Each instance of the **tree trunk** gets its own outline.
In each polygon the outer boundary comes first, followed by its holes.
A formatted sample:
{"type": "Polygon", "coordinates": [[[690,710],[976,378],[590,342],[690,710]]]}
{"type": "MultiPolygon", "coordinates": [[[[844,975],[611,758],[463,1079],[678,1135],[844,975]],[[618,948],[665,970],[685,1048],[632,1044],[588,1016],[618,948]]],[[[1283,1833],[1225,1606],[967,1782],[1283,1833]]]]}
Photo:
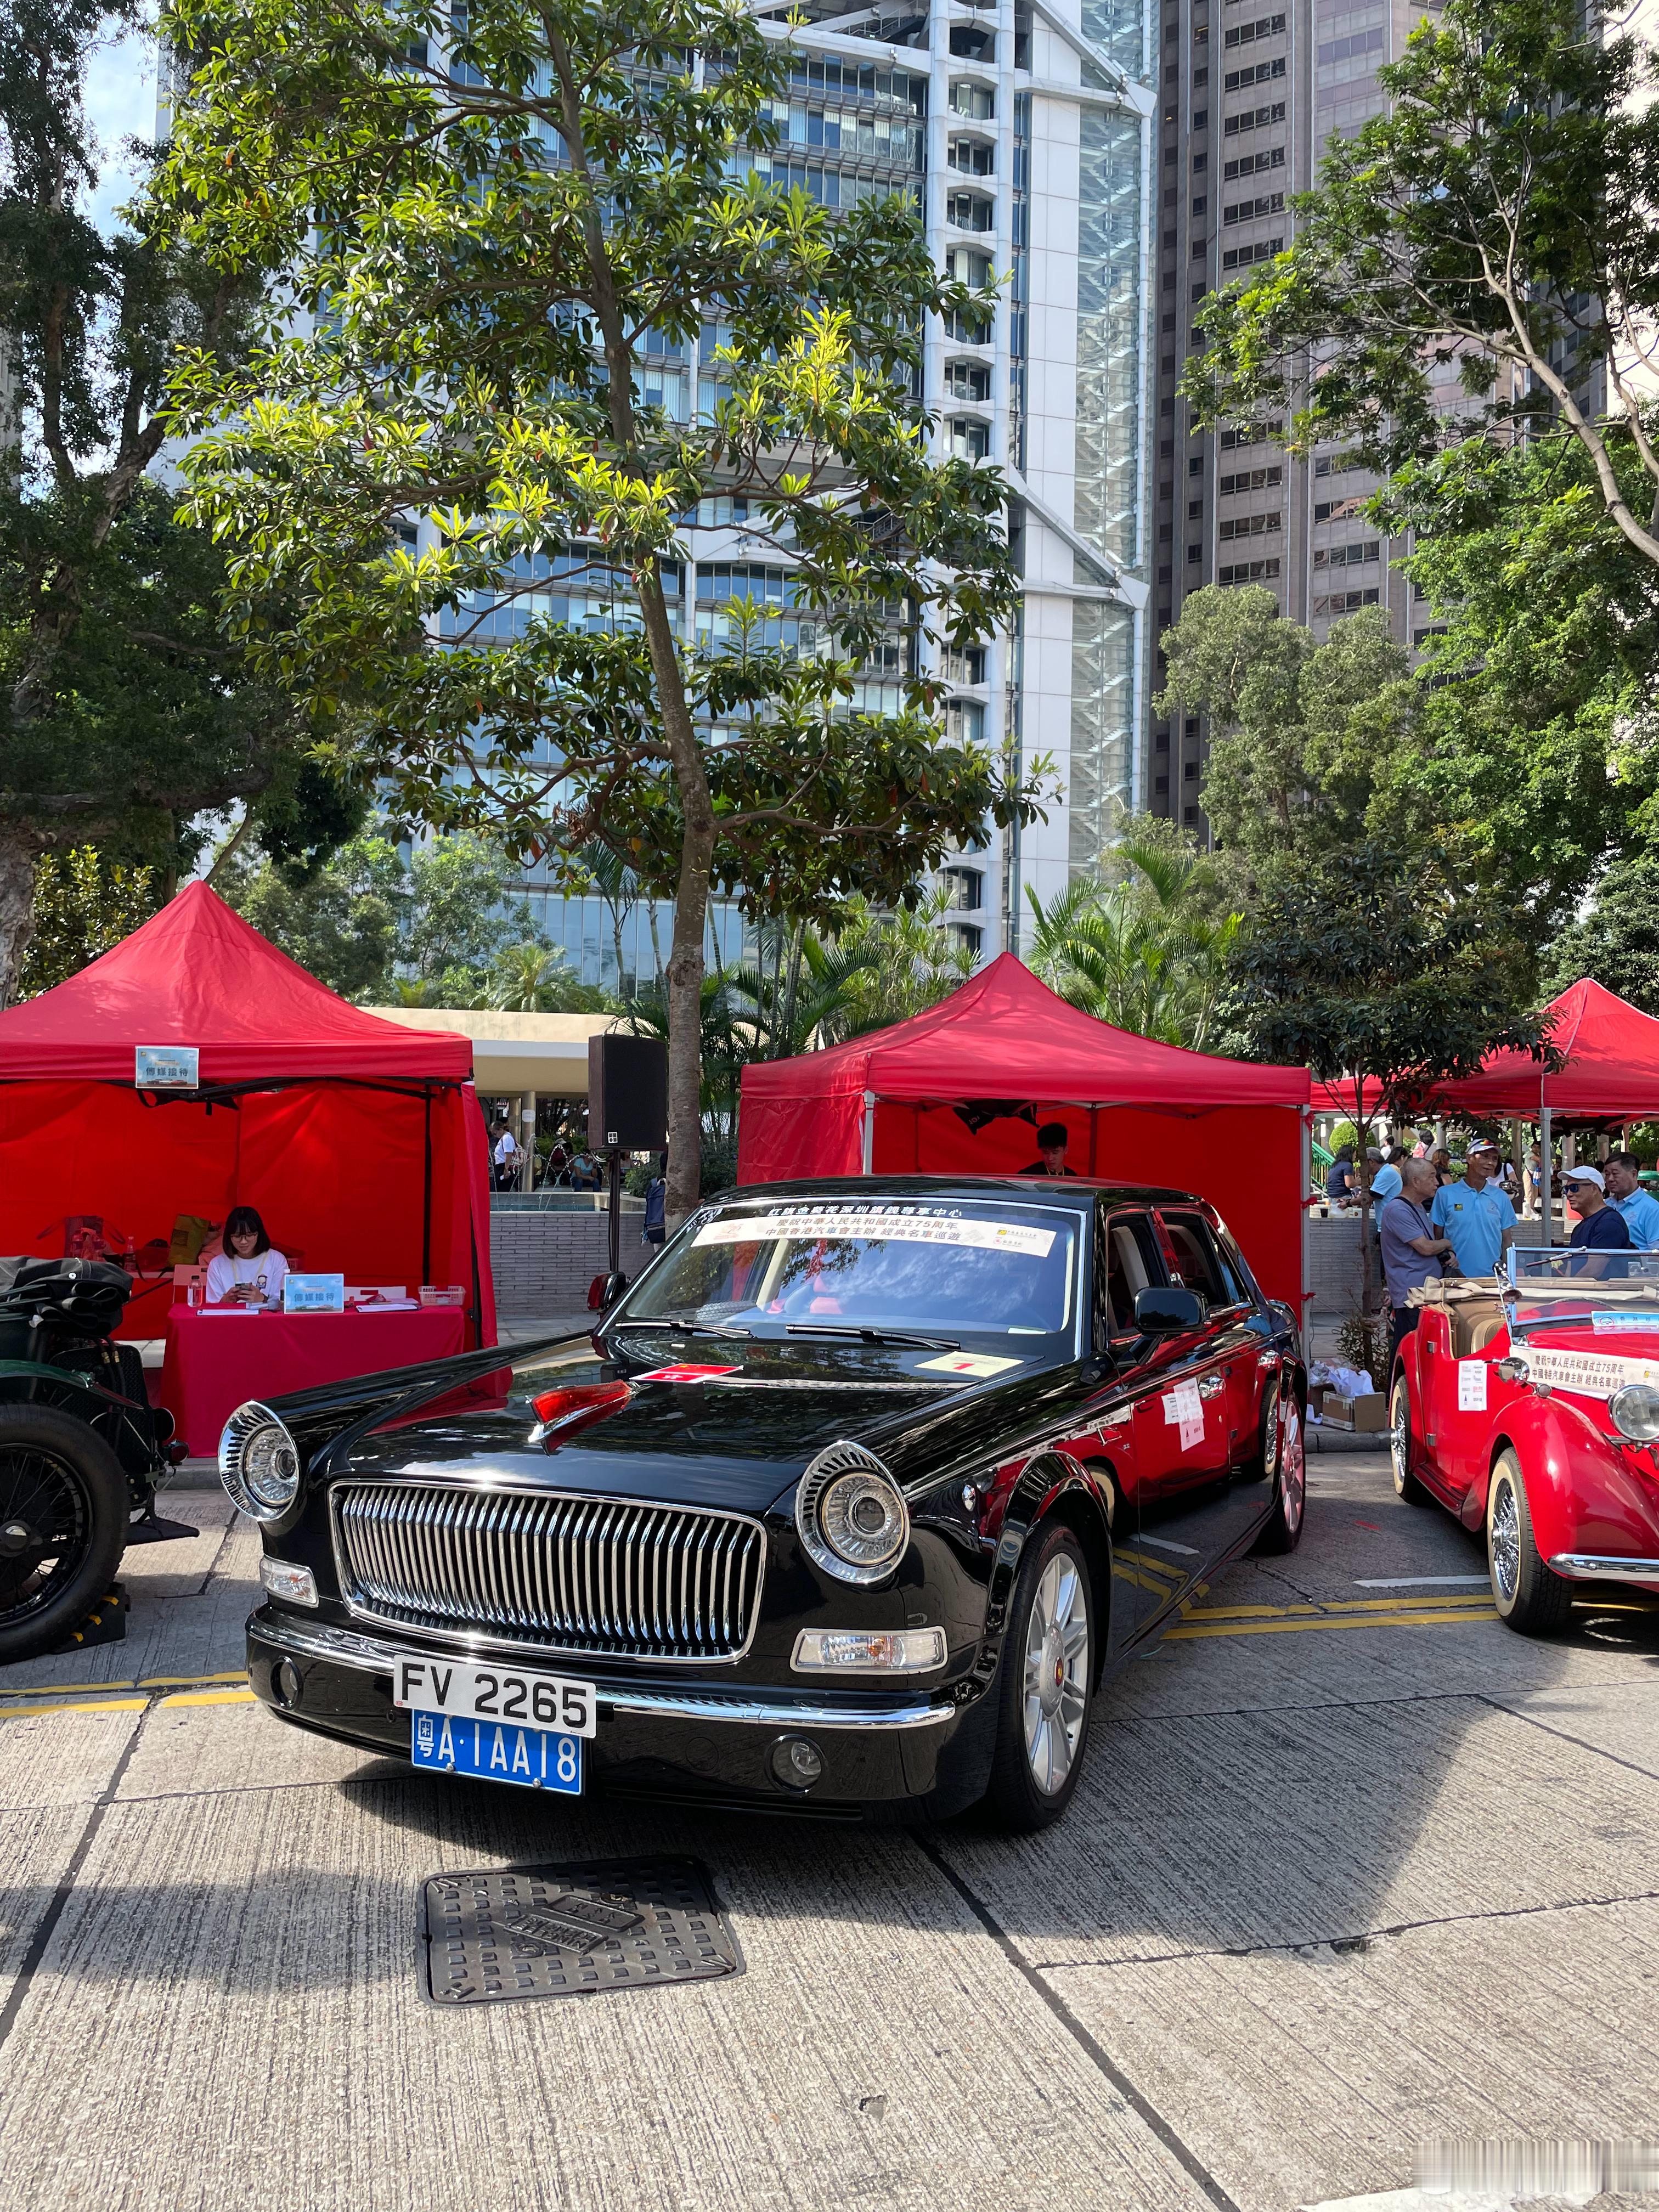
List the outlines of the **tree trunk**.
{"type": "MultiPolygon", "coordinates": [[[[681,799],[684,830],[666,992],[669,1034],[667,1224],[670,1231],[694,1208],[701,1194],[701,992],[706,921],[716,826],[703,755],[698,740],[655,556],[639,562],[637,590],[663,728],[681,799]]],[[[588,162],[581,106],[568,46],[551,13],[543,9],[542,22],[559,89],[561,119],[571,168],[585,191],[581,218],[592,282],[592,304],[604,345],[607,372],[606,403],[621,465],[637,477],[647,473],[639,458],[633,407],[633,347],[604,228],[601,202],[588,162]]]]}
{"type": "Polygon", "coordinates": [[[0,1011],[11,1005],[16,998],[21,967],[33,937],[33,885],[36,856],[33,844],[11,827],[0,826],[0,1011]]]}

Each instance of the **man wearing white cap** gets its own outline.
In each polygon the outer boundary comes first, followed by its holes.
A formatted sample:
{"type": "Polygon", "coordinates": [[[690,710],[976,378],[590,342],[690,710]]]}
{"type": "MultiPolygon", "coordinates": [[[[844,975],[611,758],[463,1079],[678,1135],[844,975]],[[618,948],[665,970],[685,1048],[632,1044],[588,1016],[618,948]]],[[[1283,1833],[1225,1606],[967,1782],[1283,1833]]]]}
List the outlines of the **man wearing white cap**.
{"type": "Polygon", "coordinates": [[[1492,1178],[1498,1156],[1496,1145],[1486,1140],[1475,1140],[1467,1151],[1465,1178],[1441,1187],[1429,1212],[1432,1223],[1450,1243],[1460,1273],[1468,1279],[1490,1276],[1498,1267],[1504,1249],[1514,1240],[1517,1221],[1511,1202],[1492,1178]]]}
{"type": "MultiPolygon", "coordinates": [[[[1606,1200],[1604,1177],[1598,1169],[1585,1166],[1571,1169],[1562,1178],[1565,1201],[1580,1217],[1568,1241],[1572,1248],[1606,1251],[1631,1249],[1633,1241],[1622,1215],[1606,1200]]],[[[1624,1264],[1602,1258],[1583,1261],[1575,1271],[1595,1276],[1623,1275],[1628,1271],[1624,1264]]]]}

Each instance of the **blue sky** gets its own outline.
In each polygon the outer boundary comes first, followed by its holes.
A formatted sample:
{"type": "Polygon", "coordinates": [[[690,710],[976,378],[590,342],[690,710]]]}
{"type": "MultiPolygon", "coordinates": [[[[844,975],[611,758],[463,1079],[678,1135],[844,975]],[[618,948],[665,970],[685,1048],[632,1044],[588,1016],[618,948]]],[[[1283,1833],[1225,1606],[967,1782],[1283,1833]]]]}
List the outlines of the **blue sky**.
{"type": "Polygon", "coordinates": [[[122,142],[131,137],[153,138],[155,118],[155,58],[152,41],[137,36],[125,39],[95,53],[88,70],[86,95],[87,113],[104,151],[104,173],[100,189],[88,211],[103,228],[110,220],[115,209],[131,194],[133,180],[131,170],[118,156],[122,142]]]}

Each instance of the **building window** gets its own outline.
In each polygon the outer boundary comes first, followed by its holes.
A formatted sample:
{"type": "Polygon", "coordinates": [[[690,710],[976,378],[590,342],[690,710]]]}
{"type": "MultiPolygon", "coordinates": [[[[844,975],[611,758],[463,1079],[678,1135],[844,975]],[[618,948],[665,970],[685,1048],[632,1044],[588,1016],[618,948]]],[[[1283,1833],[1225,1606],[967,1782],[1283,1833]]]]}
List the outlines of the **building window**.
{"type": "Polygon", "coordinates": [[[1280,560],[1275,557],[1222,566],[1218,570],[1217,581],[1223,586],[1235,586],[1276,580],[1280,575],[1280,560]]]}
{"type": "Polygon", "coordinates": [[[958,80],[950,83],[948,97],[951,112],[970,119],[984,121],[994,119],[995,115],[995,94],[992,88],[968,80],[958,80]]]}
{"type": "Polygon", "coordinates": [[[955,361],[947,364],[945,374],[945,389],[949,396],[958,400],[984,403],[989,401],[991,370],[988,365],[973,362],[955,361]]]}
{"type": "Polygon", "coordinates": [[[941,886],[949,895],[949,910],[957,912],[975,912],[980,910],[983,903],[983,877],[981,871],[968,866],[949,866],[939,869],[939,878],[941,886]]]}
{"type": "Polygon", "coordinates": [[[947,737],[952,743],[979,744],[984,740],[985,708],[981,702],[969,699],[951,699],[945,703],[945,729],[947,737]]]}
{"type": "Polygon", "coordinates": [[[1346,544],[1315,550],[1311,564],[1315,568],[1334,568],[1348,565],[1361,565],[1379,560],[1381,556],[1381,544],[1378,538],[1352,542],[1346,544]]]}

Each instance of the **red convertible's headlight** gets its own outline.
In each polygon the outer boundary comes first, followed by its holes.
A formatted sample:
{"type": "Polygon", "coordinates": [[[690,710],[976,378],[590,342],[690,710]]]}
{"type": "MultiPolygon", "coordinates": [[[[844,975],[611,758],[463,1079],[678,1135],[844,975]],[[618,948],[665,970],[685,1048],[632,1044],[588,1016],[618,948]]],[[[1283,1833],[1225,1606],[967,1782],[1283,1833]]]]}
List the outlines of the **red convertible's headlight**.
{"type": "Polygon", "coordinates": [[[568,1386],[539,1395],[531,1401],[539,1425],[531,1431],[531,1443],[544,1441],[556,1432],[562,1436],[585,1426],[628,1400],[631,1394],[629,1383],[621,1380],[605,1383],[568,1386]]]}
{"type": "Polygon", "coordinates": [[[1609,1414],[1620,1434],[1632,1441],[1647,1443],[1659,1438],[1659,1390],[1646,1382],[1628,1383],[1615,1393],[1609,1402],[1609,1414]]]}

